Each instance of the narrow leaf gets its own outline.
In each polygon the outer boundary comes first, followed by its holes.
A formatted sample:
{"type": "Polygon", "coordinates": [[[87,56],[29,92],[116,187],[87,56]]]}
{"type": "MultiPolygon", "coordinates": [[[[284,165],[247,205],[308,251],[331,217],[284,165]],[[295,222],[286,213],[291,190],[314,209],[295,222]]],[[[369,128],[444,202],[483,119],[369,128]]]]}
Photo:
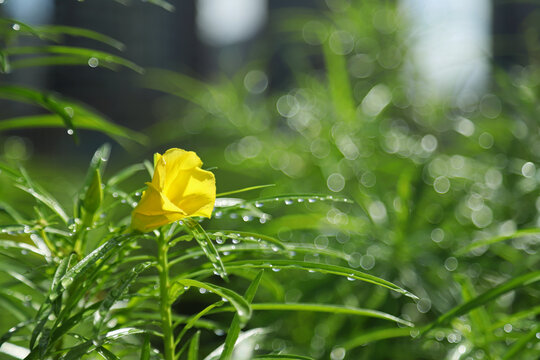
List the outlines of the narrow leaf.
{"type": "Polygon", "coordinates": [[[474,309],[487,303],[503,294],[518,288],[530,285],[540,280],[540,271],[535,271],[519,276],[501,284],[462,304],[455,307],[446,313],[442,315],[424,331],[428,331],[437,326],[445,325],[452,319],[465,314],[474,309]]]}
{"type": "Polygon", "coordinates": [[[216,273],[224,279],[227,279],[227,275],[226,270],[219,253],[211,240],[208,235],[200,225],[199,223],[194,220],[190,218],[186,218],[185,221],[187,230],[193,235],[196,240],[206,256],[210,261],[216,273]]]}
{"type": "MultiPolygon", "coordinates": [[[[237,339],[240,333],[241,325],[239,316],[236,313],[228,330],[226,339],[224,344],[224,348],[220,358],[220,360],[227,360],[231,359],[237,339]]],[[[251,303],[258,289],[260,281],[265,270],[261,270],[257,275],[248,288],[244,297],[248,303],[251,303]]]]}
{"type": "MultiPolygon", "coordinates": [[[[184,287],[188,287],[193,286],[198,288],[205,289],[220,296],[230,302],[233,307],[239,316],[242,323],[246,323],[249,319],[251,315],[251,309],[249,304],[243,297],[232,290],[215,285],[198,281],[191,279],[180,279],[178,280],[174,281],[182,286],[182,292],[184,287]]],[[[172,299],[176,298],[173,294],[172,299]]]]}
{"type": "Polygon", "coordinates": [[[200,335],[200,331],[197,331],[190,341],[190,344],[187,357],[187,360],[198,360],[199,343],[200,335]]]}
{"type": "MultiPolygon", "coordinates": [[[[294,260],[243,260],[245,261],[227,262],[227,268],[231,270],[251,268],[260,269],[285,269],[309,271],[317,272],[327,274],[332,274],[346,277],[352,280],[359,280],[384,287],[414,299],[418,299],[417,296],[402,288],[390,282],[375,276],[353,269],[340,266],[294,260]]],[[[209,272],[205,269],[189,274],[193,277],[203,273],[209,272]]]]}

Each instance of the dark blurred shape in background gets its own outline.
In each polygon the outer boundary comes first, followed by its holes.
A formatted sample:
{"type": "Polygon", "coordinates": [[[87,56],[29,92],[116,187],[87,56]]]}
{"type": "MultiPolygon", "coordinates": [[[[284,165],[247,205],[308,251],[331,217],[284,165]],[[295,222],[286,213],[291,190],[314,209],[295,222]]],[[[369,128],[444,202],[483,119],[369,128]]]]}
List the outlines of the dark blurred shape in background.
{"type": "MultiPolygon", "coordinates": [[[[139,1],[130,1],[128,10],[120,1],[97,1],[10,0],[1,2],[0,13],[4,17],[15,18],[33,25],[52,23],[88,28],[108,35],[123,42],[127,47],[122,56],[146,68],[162,68],[181,72],[196,78],[209,79],[219,74],[231,76],[252,60],[263,61],[273,87],[287,81],[289,68],[282,54],[295,51],[279,40],[280,34],[272,31],[272,25],[284,8],[323,11],[347,11],[347,1],[326,0],[322,1],[213,0],[177,1],[173,13],[139,1]]],[[[539,5],[527,3],[480,0],[476,1],[402,0],[398,9],[411,20],[410,35],[402,36],[411,42],[404,71],[411,77],[412,88],[419,96],[451,97],[458,102],[465,98],[477,98],[488,89],[492,66],[510,68],[515,64],[525,64],[528,58],[538,52],[539,5]]],[[[88,104],[115,122],[134,129],[143,129],[157,120],[153,106],[158,93],[139,87],[140,76],[124,69],[114,72],[92,67],[61,67],[33,68],[7,75],[13,82],[55,91],[88,104]]],[[[45,130],[47,137],[40,131],[28,131],[18,135],[29,136],[40,154],[62,151],[87,153],[108,138],[100,134],[88,132],[82,135],[86,140],[77,148],[60,130],[45,130]]],[[[2,102],[2,118],[35,111],[19,104],[2,102]]],[[[65,44],[75,46],[90,46],[99,50],[104,46],[89,40],[70,38],[65,44]]],[[[28,44],[36,41],[30,38],[28,44]]]]}

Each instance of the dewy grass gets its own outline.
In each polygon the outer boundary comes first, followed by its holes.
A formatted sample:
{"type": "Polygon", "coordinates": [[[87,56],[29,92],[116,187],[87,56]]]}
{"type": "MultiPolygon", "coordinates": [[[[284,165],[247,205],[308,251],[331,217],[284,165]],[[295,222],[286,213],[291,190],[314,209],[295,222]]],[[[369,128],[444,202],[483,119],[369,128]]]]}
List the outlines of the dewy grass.
{"type": "MultiPolygon", "coordinates": [[[[270,10],[268,33],[276,50],[269,62],[266,51],[253,51],[248,64],[208,82],[166,69],[146,69],[117,53],[125,48],[120,41],[88,29],[57,25],[36,26],[14,19],[0,19],[0,99],[17,105],[13,114],[0,116],[0,358],[25,359],[310,359],[534,359],[538,357],[538,313],[539,135],[538,113],[540,74],[532,42],[515,41],[531,48],[510,71],[492,64],[491,85],[482,92],[457,91],[457,96],[436,97],[415,78],[409,22],[397,1],[327,1],[328,8],[270,10]],[[100,131],[128,149],[143,145],[152,150],[188,144],[204,157],[206,170],[215,173],[218,195],[206,199],[215,211],[183,208],[177,198],[186,183],[144,185],[156,172],[150,159],[140,158],[116,172],[107,167],[112,146],[101,145],[87,166],[31,156],[25,129],[59,128],[76,142],[84,141],[83,131],[100,131]],[[143,104],[158,110],[154,124],[139,132],[120,126],[89,106],[45,88],[32,88],[18,82],[38,67],[45,69],[79,65],[97,71],[121,70],[137,74],[140,86],[156,90],[160,99],[143,104]],[[134,208],[139,226],[131,226],[134,208]],[[141,206],[143,191],[150,206],[141,206]],[[76,171],[86,172],[78,184],[76,171]]],[[[167,1],[148,1],[170,12],[174,8],[167,1]]],[[[532,21],[523,24],[526,35],[535,33],[532,21]]],[[[493,38],[494,45],[507,44],[507,39],[493,38]]]]}
{"type": "MultiPolygon", "coordinates": [[[[9,227],[0,243],[9,259],[5,266],[15,266],[20,274],[29,273],[24,277],[13,277],[29,288],[14,290],[15,299],[24,299],[29,296],[41,299],[36,311],[18,312],[19,324],[2,337],[3,351],[15,356],[10,339],[19,334],[19,340],[31,335],[28,343],[18,341],[21,353],[29,359],[54,357],[67,359],[95,353],[125,354],[132,345],[141,346],[143,337],[133,345],[123,344],[115,341],[136,334],[153,334],[161,338],[160,352],[166,360],[177,359],[185,332],[199,324],[205,314],[211,315],[221,311],[234,311],[236,315],[230,326],[236,337],[253,315],[253,309],[261,310],[323,312],[373,317],[412,326],[409,322],[387,313],[337,304],[298,304],[294,306],[277,303],[250,304],[257,290],[248,291],[247,299],[226,285],[219,286],[206,280],[214,273],[226,281],[234,275],[246,276],[251,269],[283,270],[296,269],[357,279],[415,297],[407,291],[383,279],[341,266],[319,264],[293,259],[278,259],[284,254],[291,256],[295,248],[263,234],[226,229],[216,230],[209,236],[199,222],[203,218],[185,212],[195,204],[205,207],[206,202],[192,203],[183,200],[197,196],[214,199],[215,194],[197,193],[201,188],[193,182],[202,180],[197,171],[178,163],[177,167],[167,155],[159,160],[173,166],[154,170],[154,181],[164,187],[144,204],[128,203],[117,195],[122,175],[112,176],[113,181],[101,183],[100,163],[107,161],[109,150],[102,146],[93,158],[85,186],[77,197],[80,201],[75,209],[82,218],[69,216],[62,206],[27,175],[5,166],[16,185],[32,195],[39,210],[40,219],[30,222],[14,216],[15,224],[9,227]],[[219,295],[219,301],[192,320],[178,338],[174,328],[179,324],[174,319],[173,304],[182,302],[183,297],[191,287],[200,289],[199,294],[210,293],[219,295]],[[24,241],[34,242],[35,251],[25,254],[47,271],[33,272],[30,267],[31,261],[18,263],[11,252],[23,248],[24,241]],[[194,259],[191,248],[169,254],[171,248],[191,242],[207,257],[202,267],[186,264],[194,259]],[[241,240],[255,245],[231,257],[222,245],[227,237],[241,249],[241,240]],[[154,217],[172,210],[170,201],[183,206],[174,210],[186,215],[156,224],[154,217]],[[160,315],[157,323],[142,323],[130,313],[151,312],[154,307],[160,315]],[[146,230],[144,234],[125,221],[131,217],[130,212],[153,215],[137,219],[137,228],[146,230]],[[143,256],[139,249],[148,246],[157,248],[157,255],[143,256]],[[44,298],[38,293],[42,283],[51,283],[49,292],[44,298]],[[125,203],[125,207],[114,215],[121,220],[113,221],[114,205],[125,203]],[[239,260],[260,254],[267,260],[239,260]],[[197,191],[180,190],[181,182],[197,191]],[[157,270],[157,277],[150,271],[149,266],[157,270]],[[152,226],[141,223],[147,219],[152,226]],[[173,192],[168,191],[166,186],[172,186],[173,192]],[[169,196],[171,200],[157,200],[169,196]],[[152,238],[155,244],[147,245],[152,238]]],[[[253,212],[260,213],[260,208],[237,206],[243,200],[237,199],[226,206],[223,202],[219,210],[233,214],[241,211],[243,215],[253,212]]],[[[235,341],[228,337],[224,349],[227,359],[233,354],[235,341]]],[[[286,195],[285,199],[300,199],[302,196],[286,195]]],[[[319,201],[335,201],[334,198],[320,197],[319,201]]],[[[189,345],[188,354],[199,348],[189,345]]],[[[259,271],[257,284],[263,278],[263,272],[259,271]]]]}

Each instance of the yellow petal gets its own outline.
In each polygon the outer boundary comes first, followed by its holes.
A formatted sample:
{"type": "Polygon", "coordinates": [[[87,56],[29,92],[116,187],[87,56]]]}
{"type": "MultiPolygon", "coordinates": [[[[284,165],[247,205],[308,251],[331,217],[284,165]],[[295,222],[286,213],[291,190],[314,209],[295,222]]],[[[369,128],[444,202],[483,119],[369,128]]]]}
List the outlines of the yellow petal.
{"type": "Polygon", "coordinates": [[[143,192],[141,199],[138,204],[134,211],[142,214],[149,215],[157,215],[169,212],[177,213],[181,213],[185,215],[184,211],[174,204],[161,192],[151,183],[145,183],[148,187],[146,191],[143,192]]]}
{"type": "Polygon", "coordinates": [[[132,228],[145,232],[181,219],[188,216],[199,216],[210,217],[214,206],[216,194],[215,178],[213,173],[201,169],[202,161],[194,152],[173,148],[161,155],[157,152],[154,156],[154,175],[151,183],[147,183],[148,188],[144,193],[139,203],[132,213],[132,228]]]}
{"type": "Polygon", "coordinates": [[[157,228],[161,226],[166,225],[179,220],[187,216],[177,213],[172,213],[161,215],[146,215],[139,213],[134,212],[132,215],[132,220],[131,227],[142,232],[148,232],[157,228]]]}
{"type": "Polygon", "coordinates": [[[199,216],[210,217],[215,203],[216,191],[215,178],[213,173],[197,168],[189,172],[189,178],[183,193],[171,199],[175,204],[187,214],[191,216],[199,216]]]}

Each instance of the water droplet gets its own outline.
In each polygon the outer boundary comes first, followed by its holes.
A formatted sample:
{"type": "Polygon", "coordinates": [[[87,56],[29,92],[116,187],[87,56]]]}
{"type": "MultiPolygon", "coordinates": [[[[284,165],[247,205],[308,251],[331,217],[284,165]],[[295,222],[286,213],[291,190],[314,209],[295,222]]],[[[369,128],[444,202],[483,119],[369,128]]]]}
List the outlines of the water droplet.
{"type": "Polygon", "coordinates": [[[67,134],[69,135],[73,135],[74,133],[73,129],[67,129],[67,134]]]}
{"type": "Polygon", "coordinates": [[[278,268],[272,268],[272,271],[277,272],[278,272],[282,269],[278,268]]]}
{"type": "Polygon", "coordinates": [[[284,200],[285,205],[289,205],[293,204],[293,200],[289,199],[285,199],[287,200],[284,200]]]}
{"type": "Polygon", "coordinates": [[[255,201],[255,207],[260,208],[264,205],[262,202],[257,201],[256,203],[255,201]]]}
{"type": "Polygon", "coordinates": [[[88,61],[88,65],[92,68],[96,68],[99,64],[99,59],[95,58],[96,57],[90,57],[88,61]]]}
{"type": "Polygon", "coordinates": [[[18,31],[20,30],[20,25],[18,24],[13,24],[12,27],[13,30],[18,31]]]}
{"type": "Polygon", "coordinates": [[[215,241],[216,241],[217,244],[222,244],[226,241],[224,239],[220,237],[216,237],[215,241]]]}
{"type": "Polygon", "coordinates": [[[240,243],[240,240],[236,238],[233,238],[232,241],[233,244],[237,244],[240,243]]]}
{"type": "Polygon", "coordinates": [[[315,198],[309,198],[308,201],[309,203],[313,203],[317,201],[316,200],[315,198]]]}
{"type": "Polygon", "coordinates": [[[355,275],[351,275],[347,277],[347,280],[351,281],[355,281],[356,280],[353,276],[355,275]]]}
{"type": "Polygon", "coordinates": [[[64,289],[65,289],[71,285],[73,283],[74,279],[71,277],[66,277],[61,280],[61,284],[64,289]]]}
{"type": "Polygon", "coordinates": [[[135,194],[133,195],[137,196],[141,196],[141,193],[139,192],[135,192],[135,194]]]}
{"type": "Polygon", "coordinates": [[[113,198],[116,198],[120,195],[116,192],[114,192],[112,195],[113,198]]]}

